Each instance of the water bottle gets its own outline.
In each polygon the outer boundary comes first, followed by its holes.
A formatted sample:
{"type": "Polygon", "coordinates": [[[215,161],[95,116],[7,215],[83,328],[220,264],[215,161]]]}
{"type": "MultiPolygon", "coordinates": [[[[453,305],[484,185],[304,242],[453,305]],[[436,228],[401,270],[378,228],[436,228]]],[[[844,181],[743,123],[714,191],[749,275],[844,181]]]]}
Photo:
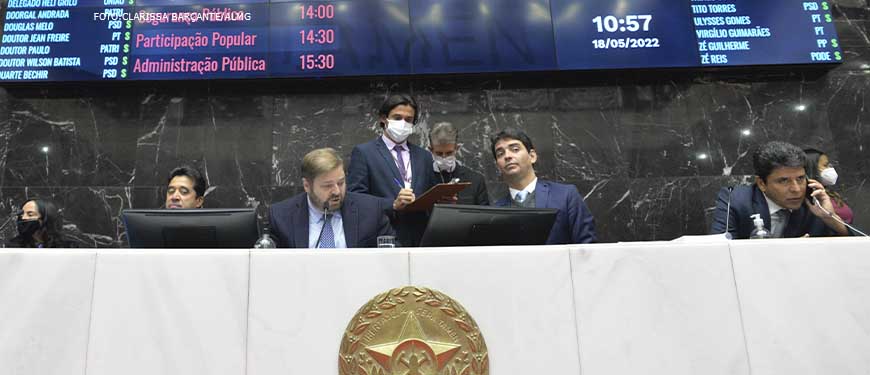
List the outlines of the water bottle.
{"type": "Polygon", "coordinates": [[[268,228],[264,228],[264,230],[260,238],[255,242],[254,247],[256,249],[272,249],[276,248],[276,244],[269,234],[268,228]]]}
{"type": "Polygon", "coordinates": [[[750,235],[750,239],[766,239],[771,238],[771,234],[764,226],[764,222],[760,214],[755,214],[750,216],[753,220],[755,227],[752,231],[750,235]]]}

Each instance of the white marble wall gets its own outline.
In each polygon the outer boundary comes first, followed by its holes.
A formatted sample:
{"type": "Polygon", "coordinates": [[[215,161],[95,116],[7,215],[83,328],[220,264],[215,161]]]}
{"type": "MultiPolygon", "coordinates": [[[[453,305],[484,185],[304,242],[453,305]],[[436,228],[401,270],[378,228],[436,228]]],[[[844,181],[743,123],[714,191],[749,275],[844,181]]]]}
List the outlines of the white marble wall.
{"type": "Polygon", "coordinates": [[[165,252],[121,250],[99,252],[97,260],[96,281],[87,363],[87,375],[194,375],[240,375],[245,373],[248,289],[249,252],[245,250],[211,251],[169,251],[165,252]]]}
{"type": "Polygon", "coordinates": [[[90,318],[96,255],[94,251],[44,251],[16,252],[12,250],[0,250],[0,375],[23,375],[84,374],[90,318]]]}
{"type": "Polygon", "coordinates": [[[805,239],[796,246],[797,242],[782,239],[775,242],[738,241],[731,244],[736,278],[743,315],[750,358],[754,375],[870,374],[870,242],[860,239],[805,239]]]}
{"type": "Polygon", "coordinates": [[[680,374],[733,375],[750,374],[748,366],[727,243],[701,245],[659,242],[655,243],[586,246],[571,251],[571,258],[581,354],[582,371],[584,375],[680,374]]]}
{"type": "Polygon", "coordinates": [[[337,374],[339,346],[346,327],[359,308],[379,293],[408,284],[408,251],[353,250],[339,251],[276,250],[276,251],[253,251],[251,258],[251,286],[249,318],[248,375],[337,374]]]}
{"type": "Polygon", "coordinates": [[[134,251],[130,250],[64,251],[0,250],[0,375],[102,374],[195,375],[336,374],[342,332],[358,308],[381,291],[409,284],[427,286],[451,295],[472,314],[486,338],[492,374],[754,374],[870,374],[870,241],[859,239],[799,239],[710,243],[640,243],[551,247],[317,251],[134,251]]]}
{"type": "Polygon", "coordinates": [[[416,251],[411,254],[411,280],[412,284],[433,288],[447,294],[458,301],[474,318],[484,336],[488,348],[491,374],[578,374],[580,370],[568,252],[566,247],[537,248],[534,252],[524,247],[416,251]]]}

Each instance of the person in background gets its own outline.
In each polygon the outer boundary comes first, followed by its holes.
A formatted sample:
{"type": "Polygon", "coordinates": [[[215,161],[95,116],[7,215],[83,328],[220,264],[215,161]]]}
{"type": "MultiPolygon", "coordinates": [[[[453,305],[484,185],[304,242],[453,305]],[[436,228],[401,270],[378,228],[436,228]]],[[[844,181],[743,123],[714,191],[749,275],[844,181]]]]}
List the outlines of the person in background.
{"type": "Polygon", "coordinates": [[[842,196],[831,188],[837,184],[838,176],[837,172],[830,162],[828,155],[819,150],[810,148],[804,150],[807,156],[805,167],[808,179],[819,181],[824,187],[827,193],[831,198],[835,213],[847,223],[852,225],[854,217],[853,211],[847,204],[842,196]]]}
{"type": "Polygon", "coordinates": [[[369,195],[347,192],[343,162],[334,149],[326,148],[311,151],[303,157],[302,166],[303,185],[305,192],[284,201],[272,205],[269,210],[270,227],[272,236],[277,239],[276,243],[278,248],[357,248],[377,246],[377,237],[395,235],[386,215],[389,205],[381,199],[369,195]]]}
{"type": "Polygon", "coordinates": [[[184,165],[176,168],[171,171],[168,178],[168,184],[166,193],[165,204],[165,209],[180,209],[201,208],[204,203],[204,196],[207,189],[207,184],[201,173],[196,169],[192,167],[184,165]]]}
{"type": "Polygon", "coordinates": [[[432,127],[429,134],[430,144],[430,151],[433,156],[433,169],[436,181],[443,183],[448,183],[455,179],[459,182],[470,182],[471,185],[458,193],[458,204],[479,205],[489,205],[489,197],[484,177],[461,164],[456,158],[456,154],[459,147],[458,140],[458,131],[450,122],[441,122],[432,127]]]}
{"type": "Polygon", "coordinates": [[[433,163],[432,155],[424,149],[407,141],[419,117],[418,104],[409,94],[394,94],[385,99],[378,112],[378,120],[383,132],[382,136],[353,148],[347,175],[348,190],[355,193],[368,194],[383,199],[393,210],[391,220],[397,233],[398,241],[402,246],[414,247],[418,245],[428,221],[428,212],[403,212],[405,208],[436,183],[431,172],[433,163]]]}
{"type": "Polygon", "coordinates": [[[67,239],[64,233],[57,206],[51,201],[40,199],[33,199],[25,202],[21,207],[21,212],[17,219],[17,227],[18,235],[9,241],[8,247],[33,248],[65,248],[74,247],[75,243],[67,239]]]}
{"type": "Polygon", "coordinates": [[[725,233],[726,226],[734,239],[748,239],[755,226],[751,216],[757,214],[761,216],[765,226],[773,238],[782,238],[812,236],[841,236],[850,235],[848,229],[821,208],[834,213],[830,197],[826,194],[824,186],[816,180],[808,179],[805,168],[806,154],[799,148],[786,142],[772,141],[763,145],[756,150],[753,156],[753,164],[755,171],[755,183],[750,186],[737,186],[731,191],[727,188],[722,188],[719,192],[710,233],[715,234],[725,233]],[[816,205],[810,197],[814,197],[822,208],[816,205]]]}
{"type": "Polygon", "coordinates": [[[557,215],[546,244],[561,244],[590,243],[596,241],[594,218],[575,186],[538,179],[533,166],[537,159],[536,151],[531,140],[525,132],[512,128],[508,128],[491,137],[491,148],[497,166],[509,188],[510,195],[496,202],[495,206],[506,207],[547,208],[558,209],[557,215]]]}

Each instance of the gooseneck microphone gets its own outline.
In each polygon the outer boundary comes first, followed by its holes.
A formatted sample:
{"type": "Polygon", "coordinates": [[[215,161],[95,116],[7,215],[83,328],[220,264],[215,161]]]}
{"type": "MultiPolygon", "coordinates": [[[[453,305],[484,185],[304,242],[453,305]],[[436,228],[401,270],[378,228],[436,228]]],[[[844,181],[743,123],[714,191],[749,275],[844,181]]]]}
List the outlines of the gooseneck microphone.
{"type": "Polygon", "coordinates": [[[732,198],[733,191],[734,187],[732,186],[728,186],[728,195],[727,206],[725,214],[726,224],[725,229],[723,233],[728,240],[732,239],[733,235],[729,232],[730,226],[730,209],[732,198]]]}
{"type": "Polygon", "coordinates": [[[813,201],[816,206],[827,214],[836,221],[857,233],[865,237],[870,237],[870,236],[851,225],[842,220],[839,216],[834,214],[823,207],[821,205],[817,199],[813,196],[813,201]]]}
{"type": "Polygon", "coordinates": [[[325,201],[322,208],[323,214],[323,218],[324,218],[322,227],[315,245],[314,248],[319,248],[319,245],[321,241],[324,229],[327,224],[327,220],[326,219],[330,217],[327,215],[331,215],[329,211],[329,200],[325,201]]]}

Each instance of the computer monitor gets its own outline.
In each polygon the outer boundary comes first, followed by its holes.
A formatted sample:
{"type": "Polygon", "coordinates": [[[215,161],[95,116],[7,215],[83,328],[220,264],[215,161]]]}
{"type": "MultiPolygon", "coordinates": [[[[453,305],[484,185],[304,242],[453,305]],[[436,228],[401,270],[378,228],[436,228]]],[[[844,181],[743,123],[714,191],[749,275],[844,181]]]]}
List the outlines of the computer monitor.
{"type": "Polygon", "coordinates": [[[557,209],[517,208],[508,208],[470,205],[448,205],[436,204],[434,208],[427,227],[420,244],[421,247],[450,246],[524,245],[540,245],[545,244],[556,217],[557,209]]]}
{"type": "Polygon", "coordinates": [[[128,241],[131,248],[252,248],[258,237],[258,227],[255,209],[126,209],[122,213],[128,241]]]}

